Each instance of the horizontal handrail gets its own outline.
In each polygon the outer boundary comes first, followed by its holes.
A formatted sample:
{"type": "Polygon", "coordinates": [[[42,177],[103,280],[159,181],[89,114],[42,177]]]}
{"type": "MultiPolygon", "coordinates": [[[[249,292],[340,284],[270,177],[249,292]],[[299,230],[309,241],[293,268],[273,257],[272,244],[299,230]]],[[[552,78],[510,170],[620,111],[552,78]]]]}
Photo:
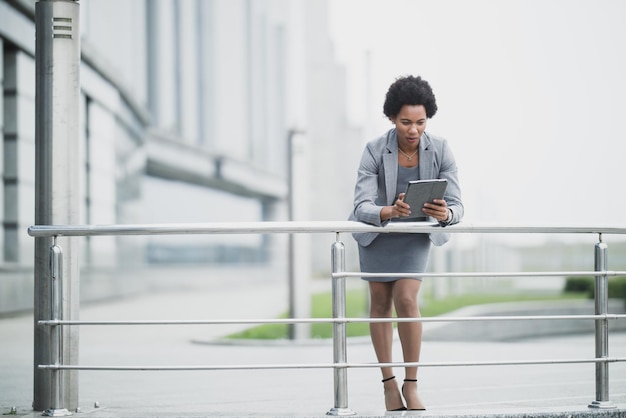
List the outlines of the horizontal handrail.
{"type": "Polygon", "coordinates": [[[508,316],[475,316],[469,317],[447,316],[408,318],[301,318],[269,319],[210,320],[113,320],[109,321],[77,320],[39,320],[37,325],[48,326],[71,326],[88,325],[101,326],[138,325],[201,325],[264,324],[293,324],[310,323],[314,324],[325,323],[373,323],[396,322],[444,322],[497,321],[542,320],[571,320],[575,319],[596,320],[609,320],[626,319],[626,314],[601,314],[599,315],[560,315],[508,316]]]}
{"type": "Polygon", "coordinates": [[[510,225],[461,223],[443,228],[433,222],[391,222],[381,227],[365,224],[360,222],[350,221],[331,222],[327,221],[283,222],[236,222],[140,224],[118,225],[33,225],[28,228],[28,234],[33,237],[72,236],[152,235],[211,234],[300,233],[312,233],[367,232],[390,233],[396,232],[407,233],[551,233],[576,234],[626,234],[626,227],[617,227],[597,225],[586,226],[522,225],[510,225]]]}
{"type": "Polygon", "coordinates": [[[626,358],[622,357],[604,357],[602,358],[560,359],[526,360],[487,361],[465,362],[401,362],[379,363],[329,363],[277,364],[253,364],[231,365],[159,366],[106,366],[84,365],[62,365],[58,364],[38,365],[39,369],[60,370],[79,370],[108,371],[112,370],[123,371],[190,371],[213,370],[241,370],[290,369],[299,368],[303,369],[332,368],[368,368],[391,367],[439,367],[462,366],[486,366],[519,365],[561,364],[604,363],[625,362],[626,358]]]}
{"type": "Polygon", "coordinates": [[[394,273],[380,272],[376,273],[350,272],[331,273],[332,278],[349,277],[378,277],[382,276],[389,277],[398,277],[402,278],[415,277],[423,278],[432,277],[478,278],[497,277],[507,278],[518,277],[558,277],[567,276],[571,277],[606,276],[626,276],[626,271],[588,271],[570,271],[538,272],[478,272],[434,273],[394,273]]]}

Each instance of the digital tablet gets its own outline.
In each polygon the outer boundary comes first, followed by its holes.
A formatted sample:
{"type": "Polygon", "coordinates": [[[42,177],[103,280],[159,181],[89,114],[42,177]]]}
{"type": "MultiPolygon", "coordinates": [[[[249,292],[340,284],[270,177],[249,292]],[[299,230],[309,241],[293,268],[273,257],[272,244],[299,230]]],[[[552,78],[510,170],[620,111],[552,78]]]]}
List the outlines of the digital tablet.
{"type": "Polygon", "coordinates": [[[404,200],[411,208],[412,213],[410,217],[421,217],[426,216],[422,211],[424,204],[428,202],[431,203],[436,199],[443,199],[447,186],[447,179],[430,179],[428,180],[422,180],[410,181],[405,194],[404,200]]]}

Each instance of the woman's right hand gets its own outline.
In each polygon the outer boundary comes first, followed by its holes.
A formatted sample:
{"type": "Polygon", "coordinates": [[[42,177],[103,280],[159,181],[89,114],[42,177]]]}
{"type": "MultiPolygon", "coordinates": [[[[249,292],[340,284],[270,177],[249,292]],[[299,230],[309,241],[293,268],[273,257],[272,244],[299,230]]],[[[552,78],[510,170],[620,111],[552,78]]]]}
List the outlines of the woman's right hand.
{"type": "Polygon", "coordinates": [[[397,199],[392,206],[385,206],[381,211],[381,220],[387,220],[393,218],[402,217],[406,217],[410,216],[411,212],[410,207],[404,200],[405,193],[400,193],[397,199]]]}

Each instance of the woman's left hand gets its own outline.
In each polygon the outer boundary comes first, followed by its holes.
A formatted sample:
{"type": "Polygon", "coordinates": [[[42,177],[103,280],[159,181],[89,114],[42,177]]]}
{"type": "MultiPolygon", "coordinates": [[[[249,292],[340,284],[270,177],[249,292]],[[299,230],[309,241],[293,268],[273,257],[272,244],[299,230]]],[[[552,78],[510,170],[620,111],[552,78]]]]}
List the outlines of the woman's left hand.
{"type": "Polygon", "coordinates": [[[423,212],[427,215],[433,217],[441,222],[448,220],[449,212],[446,201],[442,199],[436,199],[431,203],[425,203],[423,208],[423,212]]]}

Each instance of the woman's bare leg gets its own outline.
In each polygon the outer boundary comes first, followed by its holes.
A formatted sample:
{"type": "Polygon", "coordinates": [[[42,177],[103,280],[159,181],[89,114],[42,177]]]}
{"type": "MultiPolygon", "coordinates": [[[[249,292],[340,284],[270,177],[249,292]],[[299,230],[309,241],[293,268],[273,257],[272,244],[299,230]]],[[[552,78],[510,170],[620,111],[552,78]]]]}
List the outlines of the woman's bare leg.
{"type": "MultiPolygon", "coordinates": [[[[401,318],[416,318],[420,317],[418,299],[418,295],[421,285],[421,281],[413,279],[401,279],[396,282],[392,289],[392,297],[398,317],[401,318]]],[[[402,347],[403,356],[405,362],[418,362],[420,357],[422,336],[422,322],[400,322],[398,325],[398,331],[402,347]]],[[[402,393],[407,403],[408,409],[424,409],[424,406],[420,400],[417,391],[417,381],[412,381],[417,379],[417,367],[405,367],[405,380],[402,393]]]]}
{"type": "MultiPolygon", "coordinates": [[[[370,294],[370,318],[391,318],[393,309],[392,295],[394,282],[369,282],[370,294]]],[[[393,324],[390,322],[382,322],[380,323],[370,323],[370,333],[374,349],[379,363],[388,363],[392,361],[393,324]]],[[[391,379],[384,382],[385,405],[387,410],[396,410],[404,407],[396,379],[391,379]]],[[[393,377],[393,371],[391,367],[381,367],[383,380],[393,377]]]]}

